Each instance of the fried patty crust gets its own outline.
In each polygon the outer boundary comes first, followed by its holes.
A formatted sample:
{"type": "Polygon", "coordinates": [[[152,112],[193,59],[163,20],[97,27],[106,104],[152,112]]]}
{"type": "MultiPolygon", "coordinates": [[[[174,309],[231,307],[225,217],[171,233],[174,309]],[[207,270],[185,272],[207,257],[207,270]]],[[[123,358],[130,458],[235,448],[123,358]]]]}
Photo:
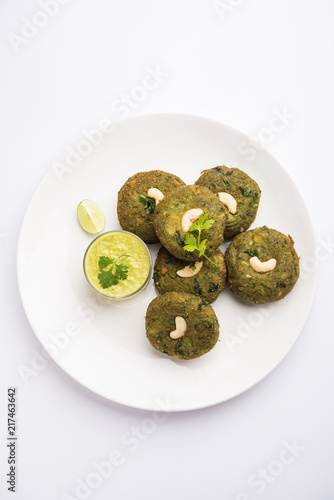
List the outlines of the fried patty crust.
{"type": "Polygon", "coordinates": [[[156,208],[156,204],[153,198],[148,197],[147,193],[150,188],[155,188],[160,190],[164,196],[178,187],[186,184],[177,176],[173,174],[158,170],[151,170],[153,171],[140,172],[130,177],[124,184],[118,193],[117,212],[120,225],[125,230],[134,233],[147,243],[156,243],[159,241],[155,233],[153,225],[153,220],[156,208]]]}
{"type": "Polygon", "coordinates": [[[190,264],[189,262],[178,259],[170,254],[164,247],[160,247],[155,263],[153,276],[156,289],[161,294],[174,291],[194,294],[209,303],[214,302],[225,286],[226,282],[226,268],[224,254],[218,249],[212,253],[210,257],[214,264],[207,260],[201,261],[202,266],[200,270],[196,275],[189,277],[182,277],[176,274],[190,264]]]}
{"type": "Polygon", "coordinates": [[[199,357],[207,353],[214,347],[218,340],[219,334],[219,323],[213,308],[207,303],[200,298],[190,294],[174,292],[168,292],[163,295],[156,297],[149,305],[147,311],[145,320],[146,324],[146,334],[149,341],[154,348],[163,353],[176,358],[187,360],[199,357]],[[172,339],[169,333],[175,330],[175,317],[182,317],[186,322],[186,330],[182,338],[172,339]]]}
{"type": "Polygon", "coordinates": [[[225,217],[225,208],[216,196],[206,187],[193,185],[187,185],[176,189],[165,197],[158,205],[156,209],[153,223],[158,238],[164,247],[174,256],[182,260],[191,261],[204,260],[203,256],[199,257],[199,253],[197,250],[190,252],[184,250],[186,233],[182,227],[182,219],[185,213],[192,209],[201,209],[204,213],[208,214],[208,218],[215,221],[213,225],[208,229],[202,232],[201,239],[206,241],[206,252],[209,256],[224,241],[225,217]]]}
{"type": "Polygon", "coordinates": [[[194,184],[205,186],[213,192],[217,194],[222,192],[227,193],[233,196],[237,204],[237,208],[234,214],[227,210],[226,219],[226,224],[223,238],[228,239],[233,237],[238,233],[246,231],[254,221],[257,213],[261,195],[261,191],[257,183],[251,177],[241,170],[237,168],[230,168],[223,165],[203,171],[201,176],[194,184]]]}
{"type": "Polygon", "coordinates": [[[294,247],[294,243],[290,235],[286,235],[276,230],[263,226],[237,235],[231,242],[225,253],[228,277],[227,282],[230,289],[239,297],[247,302],[257,304],[273,302],[284,298],[293,288],[299,276],[299,258],[294,247]],[[262,263],[272,259],[276,259],[276,265],[273,270],[266,272],[256,272],[249,263],[251,257],[257,257],[262,263]]]}

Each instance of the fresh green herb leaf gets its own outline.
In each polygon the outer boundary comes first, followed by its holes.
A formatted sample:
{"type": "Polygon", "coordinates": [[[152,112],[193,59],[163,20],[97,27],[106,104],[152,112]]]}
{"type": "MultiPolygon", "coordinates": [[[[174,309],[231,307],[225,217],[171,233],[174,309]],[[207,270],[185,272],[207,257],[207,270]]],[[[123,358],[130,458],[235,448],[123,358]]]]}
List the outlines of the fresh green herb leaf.
{"type": "Polygon", "coordinates": [[[143,203],[146,213],[149,214],[153,213],[155,211],[156,203],[154,199],[152,198],[150,198],[145,195],[140,195],[140,199],[141,203],[143,203]]]}
{"type": "MultiPolygon", "coordinates": [[[[202,226],[202,230],[205,230],[210,229],[213,225],[215,221],[213,219],[205,220],[205,222],[203,218],[202,226]]],[[[201,214],[206,216],[208,214],[201,214]]]]}
{"type": "Polygon", "coordinates": [[[129,266],[123,263],[118,264],[117,262],[120,258],[125,257],[130,257],[130,255],[123,254],[113,260],[106,256],[99,256],[99,267],[101,271],[98,275],[98,278],[102,288],[108,288],[112,286],[117,285],[119,281],[126,280],[128,276],[128,272],[129,266]],[[107,269],[109,265],[111,268],[107,269]]]}
{"type": "Polygon", "coordinates": [[[196,221],[190,226],[189,230],[190,232],[195,231],[195,230],[200,231],[211,228],[215,221],[211,219],[207,220],[206,221],[208,214],[206,213],[202,213],[199,217],[197,221],[196,221]]]}
{"type": "Polygon", "coordinates": [[[99,266],[100,270],[106,269],[105,268],[109,266],[114,261],[107,256],[100,256],[99,259],[99,266]]]}
{"type": "Polygon", "coordinates": [[[193,245],[187,244],[183,246],[183,249],[187,251],[188,252],[192,252],[196,250],[197,248],[198,247],[193,245]]]}
{"type": "Polygon", "coordinates": [[[104,289],[112,286],[118,284],[119,281],[116,275],[115,276],[112,272],[103,270],[98,274],[98,278],[102,288],[104,289]]]}
{"type": "Polygon", "coordinates": [[[192,261],[189,265],[189,268],[193,271],[197,270],[196,269],[195,263],[193,262],[192,261]]]}
{"type": "Polygon", "coordinates": [[[206,245],[207,240],[205,239],[201,242],[201,233],[203,230],[211,228],[215,221],[210,219],[206,221],[208,214],[202,213],[198,219],[198,220],[193,223],[190,227],[185,237],[185,244],[182,248],[188,252],[192,252],[196,250],[199,251],[199,256],[203,256],[213,264],[217,266],[210,258],[205,255],[206,245]],[[198,231],[197,239],[193,234],[189,234],[194,231],[198,231]]]}
{"type": "Polygon", "coordinates": [[[249,249],[243,252],[246,253],[252,257],[255,256],[259,257],[260,255],[260,253],[258,249],[249,249]]]}
{"type": "Polygon", "coordinates": [[[128,265],[124,264],[116,264],[117,268],[117,276],[119,280],[126,280],[128,276],[128,265]]]}
{"type": "Polygon", "coordinates": [[[206,248],[206,241],[208,240],[204,239],[199,245],[198,249],[199,251],[199,256],[200,256],[204,255],[206,248]]]}
{"type": "MultiPolygon", "coordinates": [[[[193,247],[193,249],[189,249],[186,251],[194,251],[197,247],[197,241],[194,235],[188,232],[185,237],[185,241],[184,242],[186,246],[193,247]]],[[[184,246],[183,248],[185,248],[184,246]]]]}
{"type": "Polygon", "coordinates": [[[206,230],[211,228],[215,221],[211,219],[207,220],[202,224],[202,230],[206,230]]]}
{"type": "Polygon", "coordinates": [[[189,233],[190,232],[198,230],[199,232],[200,228],[199,223],[198,224],[199,218],[197,222],[196,220],[194,223],[193,222],[189,229],[189,233]]]}

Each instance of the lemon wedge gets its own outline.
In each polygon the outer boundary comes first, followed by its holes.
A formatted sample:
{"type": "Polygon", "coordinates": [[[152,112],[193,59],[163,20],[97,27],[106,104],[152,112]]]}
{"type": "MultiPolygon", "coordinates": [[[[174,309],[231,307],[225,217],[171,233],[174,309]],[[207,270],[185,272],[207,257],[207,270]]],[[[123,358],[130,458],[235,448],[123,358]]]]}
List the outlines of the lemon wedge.
{"type": "Polygon", "coordinates": [[[95,234],[100,233],[104,229],[105,223],[105,218],[103,213],[100,207],[94,202],[90,200],[86,199],[79,204],[77,208],[77,216],[81,226],[87,232],[91,234],[95,234]]]}

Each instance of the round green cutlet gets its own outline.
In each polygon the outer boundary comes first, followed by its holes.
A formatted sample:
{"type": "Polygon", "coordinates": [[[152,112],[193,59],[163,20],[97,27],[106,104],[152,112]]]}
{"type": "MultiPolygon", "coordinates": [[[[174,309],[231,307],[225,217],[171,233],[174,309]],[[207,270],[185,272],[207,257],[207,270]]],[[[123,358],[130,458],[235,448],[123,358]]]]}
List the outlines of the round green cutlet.
{"type": "Polygon", "coordinates": [[[156,243],[159,241],[155,233],[153,225],[153,221],[156,204],[154,199],[147,196],[147,193],[150,188],[155,188],[160,190],[165,197],[170,192],[176,188],[185,184],[180,178],[173,174],[158,170],[137,173],[127,180],[118,193],[117,211],[119,222],[122,228],[137,235],[147,243],[156,243]]]}
{"type": "MultiPolygon", "coordinates": [[[[187,211],[194,209],[201,209],[207,216],[208,220],[214,220],[214,224],[208,229],[202,231],[201,240],[206,240],[206,254],[209,255],[224,241],[225,217],[225,213],[226,209],[216,196],[207,188],[202,186],[189,185],[175,189],[165,197],[158,205],[156,209],[153,223],[157,236],[164,247],[174,256],[182,260],[191,261],[203,260],[204,256],[199,257],[199,253],[197,250],[189,252],[184,250],[186,233],[182,227],[182,218],[187,211]]],[[[193,235],[198,236],[197,231],[193,235]]]]}
{"type": "Polygon", "coordinates": [[[214,347],[218,340],[219,334],[219,326],[217,317],[212,307],[201,299],[191,294],[174,292],[168,292],[163,295],[157,297],[149,304],[146,315],[146,334],[149,341],[156,350],[173,357],[187,360],[199,357],[208,352],[214,347]],[[176,329],[175,317],[180,317],[184,319],[186,323],[186,331],[182,337],[175,339],[171,338],[170,333],[176,329]]]}
{"type": "Polygon", "coordinates": [[[195,184],[204,186],[210,189],[212,192],[217,194],[222,192],[227,193],[233,196],[237,203],[236,213],[232,214],[227,210],[225,231],[223,236],[227,239],[231,238],[237,234],[248,229],[255,219],[261,195],[261,191],[257,183],[251,177],[241,170],[237,168],[231,168],[224,166],[219,166],[204,171],[195,184]]]}
{"type": "Polygon", "coordinates": [[[174,291],[193,294],[209,303],[214,302],[226,284],[226,268],[224,254],[218,249],[212,253],[210,257],[214,264],[206,259],[200,262],[201,268],[196,275],[188,277],[179,276],[177,273],[190,264],[189,262],[178,259],[173,256],[162,246],[158,253],[155,263],[153,276],[156,289],[161,294],[174,291]]]}
{"type": "Polygon", "coordinates": [[[231,290],[239,297],[248,302],[257,304],[273,302],[283,298],[292,290],[299,276],[299,259],[294,247],[292,238],[276,230],[264,226],[238,234],[231,242],[225,253],[228,277],[227,283],[231,290]],[[249,262],[252,257],[257,257],[262,263],[272,259],[276,259],[276,265],[273,270],[265,272],[256,272],[249,262]]]}

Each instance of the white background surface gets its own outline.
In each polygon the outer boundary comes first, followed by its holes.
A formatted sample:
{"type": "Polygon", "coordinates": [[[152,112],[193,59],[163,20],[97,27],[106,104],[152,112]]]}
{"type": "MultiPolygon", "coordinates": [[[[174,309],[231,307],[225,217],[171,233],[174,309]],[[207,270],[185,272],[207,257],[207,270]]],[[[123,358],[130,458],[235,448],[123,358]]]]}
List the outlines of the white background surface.
{"type": "MultiPolygon", "coordinates": [[[[154,1],[69,1],[26,42],[18,44],[16,52],[8,36],[11,32],[21,36],[27,19],[32,20],[41,9],[39,1],[23,0],[1,5],[1,140],[2,144],[0,234],[1,270],[1,408],[0,498],[13,498],[13,493],[7,491],[6,398],[7,386],[18,386],[17,500],[30,500],[78,498],[107,499],[204,499],[216,500],[333,499],[333,366],[332,281],[334,262],[332,210],[333,174],[332,144],[333,126],[333,4],[329,1],[221,0],[220,15],[213,1],[154,1]],[[132,409],[104,400],[75,383],[51,360],[24,381],[18,370],[24,366],[31,369],[41,348],[22,309],[16,281],[16,248],[21,223],[30,198],[44,174],[65,150],[104,119],[116,121],[125,116],[164,111],[193,113],[217,119],[267,142],[266,146],[278,159],[297,183],[310,208],[319,243],[319,288],[309,319],[296,345],[275,371],[250,391],[228,402],[200,411],[159,415],[132,409]],[[141,85],[149,70],[158,66],[164,75],[156,88],[148,91],[141,103],[132,99],[120,112],[119,102],[141,85]],[[77,489],[79,482],[94,481],[95,465],[108,460],[115,449],[121,454],[120,464],[93,489],[77,489]],[[278,110],[289,115],[281,131],[266,132],[278,110]],[[297,443],[295,455],[283,450],[297,443]]],[[[312,272],[313,260],[309,259],[303,273],[312,272]]]]}

